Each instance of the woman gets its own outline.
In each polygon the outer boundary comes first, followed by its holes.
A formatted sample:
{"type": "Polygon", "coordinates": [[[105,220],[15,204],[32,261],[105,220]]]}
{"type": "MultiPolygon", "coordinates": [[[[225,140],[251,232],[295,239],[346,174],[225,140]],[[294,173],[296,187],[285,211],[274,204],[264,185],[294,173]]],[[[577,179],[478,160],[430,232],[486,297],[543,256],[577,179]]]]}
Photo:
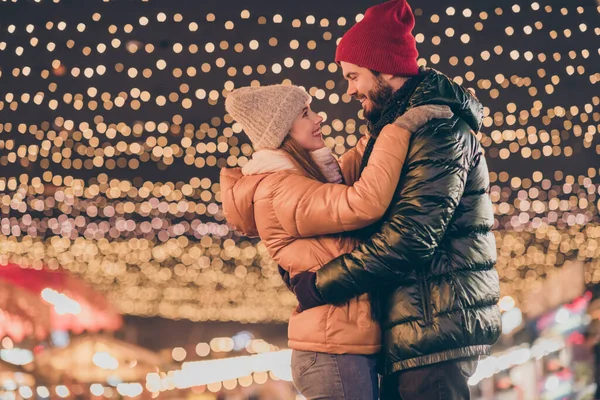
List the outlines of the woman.
{"type": "MultiPolygon", "coordinates": [[[[260,236],[273,259],[293,277],[300,272],[316,270],[337,256],[349,252],[358,244],[358,240],[342,233],[368,226],[382,217],[392,199],[408,149],[411,132],[432,118],[451,118],[452,112],[446,106],[426,106],[410,110],[381,132],[368,163],[358,180],[361,158],[367,138],[360,140],[357,146],[340,158],[339,164],[324,143],[320,127],[322,118],[310,109],[310,96],[300,87],[275,85],[255,88],[241,88],[229,94],[226,101],[226,110],[243,127],[255,150],[252,159],[241,169],[223,169],[221,173],[221,189],[224,212],[229,222],[247,236],[260,236]]],[[[377,399],[377,374],[375,368],[375,355],[381,348],[379,325],[372,319],[369,298],[364,295],[341,306],[324,305],[303,312],[295,311],[290,318],[288,332],[289,346],[292,350],[292,372],[295,385],[307,399],[377,399]]]]}

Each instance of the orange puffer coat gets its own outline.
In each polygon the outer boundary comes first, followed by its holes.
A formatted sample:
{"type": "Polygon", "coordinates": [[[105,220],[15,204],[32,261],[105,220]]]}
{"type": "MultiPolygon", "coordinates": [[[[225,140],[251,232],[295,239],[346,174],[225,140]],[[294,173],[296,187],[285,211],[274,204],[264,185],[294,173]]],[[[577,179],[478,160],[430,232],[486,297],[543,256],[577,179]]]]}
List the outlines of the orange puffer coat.
{"type": "MultiPolygon", "coordinates": [[[[224,168],[221,172],[221,189],[224,213],[229,223],[248,236],[260,236],[274,260],[292,276],[304,271],[314,271],[339,255],[350,252],[359,242],[344,232],[351,231],[373,224],[383,216],[391,201],[408,151],[410,132],[393,125],[389,125],[381,131],[366,167],[357,182],[362,155],[367,138],[361,139],[356,147],[340,158],[339,168],[347,185],[320,182],[304,175],[285,152],[280,150],[265,150],[257,152],[243,170],[224,168]]],[[[313,351],[334,354],[375,354],[381,347],[380,327],[372,318],[368,295],[363,295],[341,306],[325,305],[299,313],[294,311],[290,318],[288,331],[289,347],[296,350],[313,351]]],[[[332,163],[320,163],[321,168],[331,167],[332,163]]]]}

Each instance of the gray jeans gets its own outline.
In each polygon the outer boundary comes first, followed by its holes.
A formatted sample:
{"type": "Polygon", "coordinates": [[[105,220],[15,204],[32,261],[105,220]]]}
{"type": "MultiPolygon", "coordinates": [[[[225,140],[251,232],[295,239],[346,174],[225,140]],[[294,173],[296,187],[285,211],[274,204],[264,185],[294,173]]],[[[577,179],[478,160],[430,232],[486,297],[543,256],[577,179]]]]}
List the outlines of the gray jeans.
{"type": "Polygon", "coordinates": [[[291,364],[293,381],[299,392],[308,400],[318,400],[322,399],[333,400],[378,400],[378,376],[376,370],[376,356],[343,354],[343,355],[301,351],[293,350],[291,364]]]}

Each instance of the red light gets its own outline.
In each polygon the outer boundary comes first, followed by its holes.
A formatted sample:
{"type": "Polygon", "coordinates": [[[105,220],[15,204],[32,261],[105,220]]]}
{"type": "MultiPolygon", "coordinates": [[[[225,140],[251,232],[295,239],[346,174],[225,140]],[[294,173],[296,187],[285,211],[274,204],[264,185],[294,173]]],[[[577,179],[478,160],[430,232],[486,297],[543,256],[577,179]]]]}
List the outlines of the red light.
{"type": "Polygon", "coordinates": [[[569,337],[567,341],[576,345],[580,345],[584,344],[585,340],[585,338],[583,334],[579,332],[573,332],[569,337]]]}
{"type": "Polygon", "coordinates": [[[52,71],[55,76],[63,76],[66,74],[66,70],[65,66],[61,64],[58,68],[54,68],[52,71]]]}

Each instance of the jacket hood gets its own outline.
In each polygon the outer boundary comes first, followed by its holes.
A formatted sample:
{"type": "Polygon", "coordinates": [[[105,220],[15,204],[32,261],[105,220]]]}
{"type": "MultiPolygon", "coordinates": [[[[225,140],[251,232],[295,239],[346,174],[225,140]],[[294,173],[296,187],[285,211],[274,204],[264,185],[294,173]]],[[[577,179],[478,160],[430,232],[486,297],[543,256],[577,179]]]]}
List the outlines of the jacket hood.
{"type": "Polygon", "coordinates": [[[480,129],[483,119],[483,106],[473,94],[466,89],[454,82],[448,77],[442,73],[434,69],[430,69],[425,77],[413,93],[408,104],[408,108],[429,104],[448,105],[455,115],[461,118],[476,132],[480,129]]]}
{"type": "Polygon", "coordinates": [[[249,237],[254,237],[258,236],[254,213],[254,195],[261,181],[268,175],[264,174],[260,175],[244,176],[240,168],[222,168],[220,175],[221,196],[224,215],[229,223],[237,230],[249,237]]]}
{"type": "MultiPolygon", "coordinates": [[[[221,196],[224,214],[230,224],[237,230],[250,237],[258,236],[255,219],[254,198],[259,185],[269,174],[282,171],[295,171],[299,173],[298,169],[288,154],[281,150],[261,150],[254,153],[251,160],[242,168],[222,168],[220,176],[221,196]]],[[[327,146],[310,153],[314,160],[328,181],[334,183],[342,183],[343,179],[339,166],[331,151],[327,146]]]]}
{"type": "Polygon", "coordinates": [[[256,226],[254,204],[254,197],[260,183],[271,173],[295,168],[291,159],[285,152],[278,150],[261,150],[254,153],[251,160],[242,168],[223,168],[220,175],[221,195],[224,215],[229,223],[237,230],[249,237],[259,236],[256,226]]]}

